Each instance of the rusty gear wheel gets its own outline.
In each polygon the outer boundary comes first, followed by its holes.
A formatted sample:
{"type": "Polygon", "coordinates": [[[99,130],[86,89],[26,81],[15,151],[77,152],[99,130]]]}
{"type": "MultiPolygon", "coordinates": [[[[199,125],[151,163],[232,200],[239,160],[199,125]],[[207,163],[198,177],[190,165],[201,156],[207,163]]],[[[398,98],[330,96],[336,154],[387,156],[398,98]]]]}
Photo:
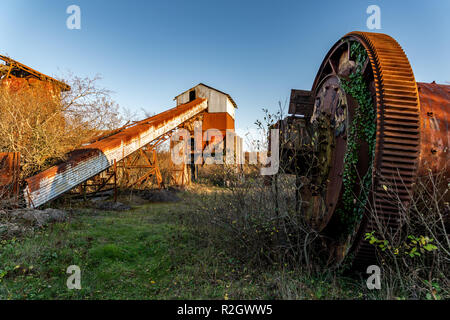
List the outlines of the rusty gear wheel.
{"type": "Polygon", "coordinates": [[[303,184],[301,192],[303,206],[302,211],[312,226],[327,238],[331,261],[338,264],[351,253],[354,258],[354,265],[366,265],[375,261],[374,247],[364,240],[365,233],[375,230],[376,223],[380,221],[386,226],[395,231],[399,226],[400,207],[392,198],[391,193],[394,189],[402,203],[403,208],[408,206],[413,192],[413,184],[416,177],[419,162],[420,140],[420,104],[418,90],[412,69],[404,52],[398,43],[388,35],[376,33],[353,32],[346,35],[333,46],[325,58],[315,79],[311,92],[314,99],[313,111],[308,119],[312,134],[309,138],[312,142],[310,148],[315,156],[315,167],[307,182],[303,184]],[[357,68],[367,86],[368,93],[372,99],[374,115],[374,141],[359,141],[355,167],[358,178],[352,190],[354,195],[362,194],[364,186],[362,176],[368,175],[370,184],[361,218],[352,226],[348,234],[342,231],[346,226],[342,220],[343,196],[345,187],[343,180],[346,158],[349,147],[347,141],[357,109],[361,107],[356,99],[344,91],[342,84],[357,68]],[[350,47],[355,42],[364,48],[368,58],[359,67],[350,47]],[[373,157],[369,151],[373,149],[373,157]]]}

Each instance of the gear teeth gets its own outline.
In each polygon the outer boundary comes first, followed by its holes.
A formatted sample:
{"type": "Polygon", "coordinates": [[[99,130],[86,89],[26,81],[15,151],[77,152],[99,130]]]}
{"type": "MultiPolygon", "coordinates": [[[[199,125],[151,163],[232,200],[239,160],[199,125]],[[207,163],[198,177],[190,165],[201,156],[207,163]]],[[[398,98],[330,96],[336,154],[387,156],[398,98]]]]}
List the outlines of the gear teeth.
{"type": "MultiPolygon", "coordinates": [[[[393,230],[399,229],[400,225],[399,218],[401,213],[399,207],[394,203],[392,190],[396,190],[396,197],[402,200],[403,206],[407,206],[411,199],[413,184],[411,180],[416,176],[419,161],[420,141],[420,102],[417,86],[412,69],[406,55],[399,44],[390,36],[377,33],[353,32],[344,36],[357,38],[366,48],[373,71],[376,91],[377,125],[376,148],[374,163],[374,175],[379,172],[380,176],[375,175],[373,187],[373,197],[377,215],[367,215],[367,221],[361,225],[360,235],[371,232],[376,224],[376,220],[383,222],[393,230]]],[[[361,236],[360,241],[354,245],[354,266],[360,266],[375,262],[375,252],[373,246],[361,236]]]]}

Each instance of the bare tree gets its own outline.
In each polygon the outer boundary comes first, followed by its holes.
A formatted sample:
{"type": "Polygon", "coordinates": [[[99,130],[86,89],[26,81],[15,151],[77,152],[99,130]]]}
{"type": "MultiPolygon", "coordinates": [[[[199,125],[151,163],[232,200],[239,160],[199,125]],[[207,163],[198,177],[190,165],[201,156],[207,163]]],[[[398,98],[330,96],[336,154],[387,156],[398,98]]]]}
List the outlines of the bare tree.
{"type": "Polygon", "coordinates": [[[111,98],[111,92],[98,86],[99,75],[93,78],[80,78],[71,74],[62,80],[71,86],[71,91],[61,92],[61,99],[49,93],[48,86],[34,85],[15,90],[5,86],[0,87],[0,152],[20,152],[22,161],[22,177],[27,177],[48,167],[58,161],[64,159],[66,153],[78,147],[93,137],[119,126],[121,122],[121,118],[118,105],[111,98]]]}

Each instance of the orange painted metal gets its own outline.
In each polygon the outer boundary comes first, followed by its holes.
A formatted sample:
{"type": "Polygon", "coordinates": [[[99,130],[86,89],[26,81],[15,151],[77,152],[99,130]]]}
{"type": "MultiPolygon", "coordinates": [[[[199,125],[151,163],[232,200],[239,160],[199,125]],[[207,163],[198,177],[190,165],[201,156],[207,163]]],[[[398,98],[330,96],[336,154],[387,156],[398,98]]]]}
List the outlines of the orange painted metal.
{"type": "Polygon", "coordinates": [[[175,128],[207,109],[207,99],[197,99],[186,104],[175,107],[152,117],[142,120],[118,133],[73,151],[68,155],[68,159],[64,162],[25,180],[27,185],[24,191],[24,195],[28,206],[37,207],[49,201],[112,166],[115,160],[120,161],[132,153],[171,131],[175,128]]]}
{"type": "Polygon", "coordinates": [[[440,173],[444,174],[446,178],[450,178],[450,132],[449,128],[450,122],[450,85],[442,85],[434,83],[420,83],[419,81],[418,86],[421,109],[421,134],[419,176],[424,176],[428,175],[430,170],[434,173],[440,173]]]}
{"type": "Polygon", "coordinates": [[[235,125],[234,120],[229,114],[225,112],[220,112],[222,113],[205,113],[203,117],[203,121],[202,130],[205,131],[209,129],[217,129],[221,131],[231,130],[235,130],[235,125]]]}
{"type": "Polygon", "coordinates": [[[202,129],[204,137],[202,143],[202,150],[209,144],[213,143],[217,143],[219,138],[219,144],[226,139],[227,130],[234,132],[235,126],[235,121],[228,113],[224,112],[222,113],[205,113],[203,116],[203,120],[202,129]],[[211,137],[205,137],[205,131],[213,129],[218,130],[222,136],[221,138],[214,135],[211,137]]]}

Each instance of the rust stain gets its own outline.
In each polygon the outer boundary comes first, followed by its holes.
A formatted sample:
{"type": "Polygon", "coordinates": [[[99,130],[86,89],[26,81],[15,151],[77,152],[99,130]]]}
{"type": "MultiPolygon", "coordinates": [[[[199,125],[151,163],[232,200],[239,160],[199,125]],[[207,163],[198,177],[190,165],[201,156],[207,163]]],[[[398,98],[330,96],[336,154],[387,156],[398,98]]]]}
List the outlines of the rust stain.
{"type": "Polygon", "coordinates": [[[2,60],[7,64],[4,66],[5,72],[5,78],[1,80],[3,82],[9,79],[20,78],[26,80],[30,85],[38,81],[47,82],[58,88],[58,90],[63,91],[68,91],[71,89],[69,85],[33,69],[25,65],[6,56],[0,55],[0,60],[2,60]]]}
{"type": "Polygon", "coordinates": [[[64,83],[31,68],[10,58],[0,55],[0,60],[4,60],[5,64],[0,64],[0,86],[14,93],[22,93],[30,90],[34,95],[40,99],[46,99],[55,101],[59,101],[61,92],[70,90],[70,86],[64,83]]]}
{"type": "Polygon", "coordinates": [[[11,152],[7,153],[0,153],[0,198],[8,198],[12,196],[17,197],[19,190],[20,161],[20,153],[16,152],[11,152]]]}
{"type": "Polygon", "coordinates": [[[450,85],[444,85],[433,83],[423,83],[417,82],[421,107],[421,134],[419,176],[427,175],[430,168],[433,173],[444,173],[448,178],[450,168],[449,161],[450,133],[449,129],[450,119],[450,85]]]}

